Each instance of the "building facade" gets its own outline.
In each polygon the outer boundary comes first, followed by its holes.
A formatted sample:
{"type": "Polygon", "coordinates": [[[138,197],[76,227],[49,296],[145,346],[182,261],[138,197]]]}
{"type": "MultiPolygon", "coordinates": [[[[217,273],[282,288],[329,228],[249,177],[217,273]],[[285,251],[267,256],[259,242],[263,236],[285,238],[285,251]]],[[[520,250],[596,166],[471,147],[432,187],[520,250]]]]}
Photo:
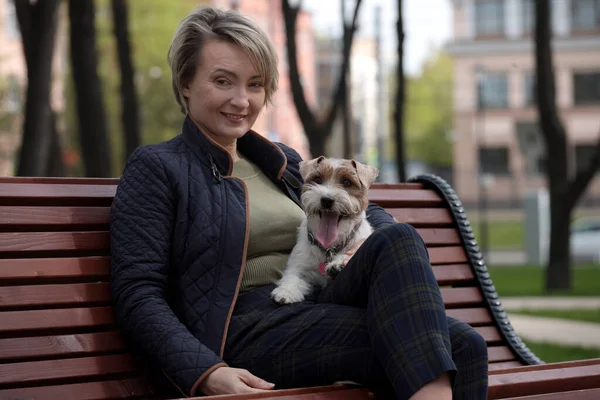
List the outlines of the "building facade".
{"type": "MultiPolygon", "coordinates": [[[[534,0],[452,0],[454,36],[447,48],[454,61],[454,187],[466,203],[477,201],[482,184],[486,185],[490,203],[512,206],[520,200],[527,191],[545,186],[544,171],[548,162],[540,136],[535,96],[534,28],[535,24],[534,0]]],[[[557,106],[568,137],[573,171],[586,164],[600,136],[600,0],[551,0],[554,68],[557,106]]],[[[585,201],[598,203],[600,198],[600,173],[588,188],[585,201]]]]}

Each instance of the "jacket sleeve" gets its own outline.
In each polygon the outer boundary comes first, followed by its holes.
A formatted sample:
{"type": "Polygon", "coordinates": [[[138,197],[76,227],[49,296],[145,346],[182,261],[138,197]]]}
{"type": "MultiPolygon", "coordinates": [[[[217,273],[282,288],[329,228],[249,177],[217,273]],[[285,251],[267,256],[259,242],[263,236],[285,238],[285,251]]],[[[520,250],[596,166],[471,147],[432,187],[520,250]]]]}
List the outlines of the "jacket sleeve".
{"type": "Polygon", "coordinates": [[[118,186],[111,210],[110,238],[112,267],[111,288],[117,322],[129,340],[142,351],[149,361],[161,368],[167,377],[186,395],[194,395],[199,384],[213,370],[226,364],[214,352],[204,345],[180,322],[167,302],[165,295],[167,286],[171,238],[174,226],[174,194],[161,161],[150,147],[139,147],[130,158],[118,186]]]}

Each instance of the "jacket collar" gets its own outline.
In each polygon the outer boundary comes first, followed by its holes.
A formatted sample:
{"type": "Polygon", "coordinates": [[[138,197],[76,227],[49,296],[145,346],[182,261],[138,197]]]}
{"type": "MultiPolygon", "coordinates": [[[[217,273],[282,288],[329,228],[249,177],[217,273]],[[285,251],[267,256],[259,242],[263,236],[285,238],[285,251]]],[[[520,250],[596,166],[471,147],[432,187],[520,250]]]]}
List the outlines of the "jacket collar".
{"type": "MultiPolygon", "coordinates": [[[[255,164],[273,181],[280,180],[287,166],[287,159],[284,153],[277,145],[255,132],[251,130],[237,140],[237,150],[245,157],[255,164]]],[[[183,125],[182,131],[183,139],[201,161],[215,172],[214,167],[221,174],[226,176],[231,175],[233,164],[231,156],[225,149],[202,132],[197,126],[189,115],[186,115],[183,125]]]]}

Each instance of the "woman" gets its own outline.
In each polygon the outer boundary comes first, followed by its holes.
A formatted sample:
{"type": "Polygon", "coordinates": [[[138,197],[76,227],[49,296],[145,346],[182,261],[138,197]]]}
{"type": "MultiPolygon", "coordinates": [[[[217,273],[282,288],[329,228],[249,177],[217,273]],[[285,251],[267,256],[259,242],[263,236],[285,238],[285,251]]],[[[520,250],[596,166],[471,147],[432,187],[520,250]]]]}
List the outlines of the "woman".
{"type": "Polygon", "coordinates": [[[169,53],[175,96],[185,116],[181,134],[167,142],[138,148],[127,163],[112,206],[111,238],[112,260],[112,288],[118,322],[134,347],[147,359],[152,370],[160,370],[184,395],[246,393],[282,388],[330,384],[340,380],[356,381],[392,398],[484,399],[487,392],[487,347],[482,338],[468,325],[446,317],[440,290],[431,270],[425,245],[412,226],[397,223],[380,207],[370,204],[367,215],[375,230],[330,286],[301,303],[281,307],[268,297],[284,267],[303,215],[298,200],[302,184],[298,170],[299,154],[284,145],[271,143],[250,129],[278,87],[277,56],[267,36],[252,22],[232,12],[201,7],[187,16],[176,30],[169,53]]]}

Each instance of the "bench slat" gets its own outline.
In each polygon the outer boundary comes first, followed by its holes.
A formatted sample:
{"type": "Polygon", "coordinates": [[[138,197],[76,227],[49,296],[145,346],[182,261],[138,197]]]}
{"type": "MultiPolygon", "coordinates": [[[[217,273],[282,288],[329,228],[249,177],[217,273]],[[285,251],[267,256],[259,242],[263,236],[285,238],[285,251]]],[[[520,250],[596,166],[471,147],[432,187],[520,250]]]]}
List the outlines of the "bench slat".
{"type": "Polygon", "coordinates": [[[51,330],[77,329],[93,327],[97,328],[102,327],[109,327],[115,324],[113,310],[109,305],[105,307],[75,308],[47,310],[15,311],[6,311],[0,313],[0,320],[3,322],[0,325],[0,334],[7,334],[23,336],[28,332],[51,330]]]}
{"type": "Polygon", "coordinates": [[[586,390],[580,390],[564,392],[543,394],[539,395],[524,396],[514,397],[510,400],[570,400],[574,399],[581,400],[596,400],[600,399],[600,389],[588,389],[586,390]]]}
{"type": "Polygon", "coordinates": [[[482,307],[483,308],[473,308],[451,309],[447,309],[446,314],[451,317],[457,319],[473,326],[483,326],[488,325],[492,323],[492,317],[490,313],[487,309],[482,307]]]}
{"type": "Polygon", "coordinates": [[[496,362],[488,364],[488,369],[490,374],[496,371],[498,372],[502,372],[502,370],[510,369],[523,366],[523,364],[519,361],[514,361],[496,362]]]}
{"type": "Polygon", "coordinates": [[[498,330],[495,326],[482,326],[473,328],[484,338],[488,345],[494,343],[498,343],[502,342],[502,338],[498,330]]]}
{"type": "Polygon", "coordinates": [[[474,282],[475,278],[473,273],[469,264],[451,264],[447,265],[433,266],[433,271],[437,281],[440,286],[445,286],[461,284],[465,284],[470,282],[474,282]]]}
{"type": "Polygon", "coordinates": [[[535,370],[520,372],[513,372],[509,370],[504,373],[493,374],[489,376],[489,398],[494,399],[556,392],[574,390],[597,388],[600,381],[600,362],[598,364],[541,370],[535,370]]]}
{"type": "Polygon", "coordinates": [[[0,339],[0,361],[15,360],[19,360],[23,361],[31,359],[58,358],[65,355],[72,356],[76,356],[87,355],[97,353],[120,351],[125,351],[125,343],[120,333],[115,331],[111,332],[101,332],[86,334],[65,335],[0,339]]]}
{"type": "Polygon", "coordinates": [[[21,228],[24,226],[58,226],[103,225],[108,225],[109,221],[110,207],[39,207],[0,206],[0,227],[4,229],[8,227],[16,227],[21,228]]]}
{"type": "MultiPolygon", "coordinates": [[[[126,346],[121,334],[115,331],[109,332],[102,332],[83,334],[30,337],[0,339],[0,361],[37,359],[56,358],[67,356],[78,356],[110,352],[124,351],[126,346]]],[[[489,343],[499,342],[501,339],[499,333],[495,327],[478,327],[474,329],[489,343]]]]}
{"type": "MultiPolygon", "coordinates": [[[[110,257],[89,257],[22,259],[0,259],[0,284],[31,283],[51,283],[55,281],[74,282],[96,280],[108,280],[110,272],[110,257]]],[[[459,284],[466,284],[475,280],[469,264],[460,264],[437,265],[433,267],[434,274],[440,286],[445,286],[459,284]]]]}
{"type": "Polygon", "coordinates": [[[442,288],[441,290],[443,299],[445,304],[447,308],[452,308],[468,306],[478,305],[483,302],[483,298],[481,292],[478,287],[465,287],[463,288],[442,288]]]}
{"type": "Polygon", "coordinates": [[[444,203],[442,199],[437,193],[432,190],[415,189],[382,189],[374,188],[369,190],[369,201],[377,204],[384,208],[421,207],[431,207],[440,206],[444,203]]]}
{"type": "MultiPolygon", "coordinates": [[[[590,359],[570,361],[556,362],[547,364],[531,365],[526,366],[522,365],[518,368],[514,368],[509,372],[520,372],[537,371],[555,369],[568,368],[572,368],[578,366],[600,365],[600,358],[593,358],[595,359],[590,359]]],[[[496,371],[489,374],[501,374],[505,373],[505,371],[496,371]]]]}
{"type": "Polygon", "coordinates": [[[33,399],[56,400],[80,400],[84,398],[88,400],[125,399],[141,398],[146,399],[153,397],[154,392],[148,384],[147,379],[141,378],[133,378],[129,379],[92,382],[36,387],[0,390],[0,399],[33,399]]]}
{"type": "MultiPolygon", "coordinates": [[[[82,232],[0,232],[0,252],[30,252],[51,251],[96,250],[105,250],[109,249],[110,240],[108,231],[86,231],[82,232]]],[[[452,229],[420,228],[418,232],[428,246],[460,244],[460,239],[456,231],[452,229]]]]}
{"type": "Polygon", "coordinates": [[[49,380],[55,383],[60,380],[71,380],[79,378],[89,378],[99,376],[134,373],[138,369],[135,364],[131,355],[127,354],[120,355],[112,355],[80,358],[38,361],[17,363],[0,364],[0,387],[21,386],[26,386],[22,384],[39,384],[49,380]]]}
{"type": "Polygon", "coordinates": [[[502,362],[515,360],[515,357],[511,350],[506,346],[488,346],[488,361],[493,363],[494,362],[502,362]]]}
{"type": "MultiPolygon", "coordinates": [[[[26,207],[20,206],[0,206],[0,227],[9,227],[59,225],[80,225],[109,224],[110,207],[87,207],[33,206],[26,207]]],[[[451,227],[454,223],[449,210],[442,208],[390,208],[385,209],[400,222],[408,223],[416,227],[451,227]]]]}
{"type": "Polygon", "coordinates": [[[455,225],[449,210],[444,208],[387,208],[386,211],[390,213],[398,222],[402,222],[410,224],[416,227],[450,227],[455,225]]]}
{"type": "Polygon", "coordinates": [[[430,257],[430,262],[432,265],[453,264],[464,263],[469,262],[465,250],[460,246],[449,246],[447,247],[438,247],[428,248],[428,252],[430,257]]]}
{"type": "Polygon", "coordinates": [[[84,283],[82,284],[56,285],[7,286],[5,287],[0,287],[0,310],[8,308],[21,307],[40,307],[49,308],[57,306],[66,306],[70,305],[79,306],[89,305],[103,303],[110,303],[111,300],[110,283],[84,283]]]}
{"type": "Polygon", "coordinates": [[[0,252],[28,252],[51,251],[96,250],[109,249],[109,234],[106,230],[96,232],[0,232],[0,252]]]}
{"type": "Polygon", "coordinates": [[[417,228],[417,231],[423,239],[427,246],[435,246],[460,245],[461,241],[460,237],[458,233],[455,229],[445,228],[417,228]]]}
{"type": "MultiPolygon", "coordinates": [[[[351,385],[331,385],[326,386],[307,388],[276,390],[262,393],[227,395],[222,395],[217,398],[220,400],[242,400],[253,399],[276,400],[375,400],[370,391],[365,388],[359,387],[355,387],[351,385]]],[[[202,400],[207,397],[194,397],[189,400],[202,400]]]]}
{"type": "MultiPolygon", "coordinates": [[[[59,306],[81,306],[100,303],[110,303],[111,295],[109,283],[85,283],[81,284],[47,285],[13,286],[0,287],[0,309],[19,307],[40,307],[49,308],[59,306]]],[[[476,287],[465,287],[463,288],[442,288],[442,296],[447,307],[455,307],[481,304],[483,300],[480,290],[476,287]]]]}
{"type": "Polygon", "coordinates": [[[83,257],[61,258],[48,258],[0,259],[0,284],[29,283],[44,283],[56,281],[60,281],[105,280],[109,278],[110,270],[110,257],[106,256],[102,257],[83,257]]]}

